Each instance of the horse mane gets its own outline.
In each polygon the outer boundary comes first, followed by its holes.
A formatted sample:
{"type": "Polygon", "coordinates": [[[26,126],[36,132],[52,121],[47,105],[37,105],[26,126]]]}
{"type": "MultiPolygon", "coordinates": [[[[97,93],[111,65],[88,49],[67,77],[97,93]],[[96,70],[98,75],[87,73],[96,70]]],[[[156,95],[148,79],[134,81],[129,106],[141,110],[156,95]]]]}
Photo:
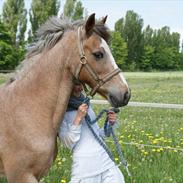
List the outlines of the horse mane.
{"type": "Polygon", "coordinates": [[[45,49],[50,49],[55,46],[57,42],[61,39],[64,33],[65,32],[69,29],[72,29],[73,26],[71,20],[67,18],[50,17],[37,31],[35,39],[36,41],[32,44],[30,46],[27,53],[26,57],[29,58],[40,53],[45,49]]]}
{"type": "MultiPolygon", "coordinates": [[[[35,39],[36,41],[29,46],[28,49],[24,62],[23,60],[20,65],[17,67],[15,72],[13,76],[7,82],[7,83],[11,83],[15,81],[16,79],[21,77],[25,75],[25,73],[29,72],[30,68],[30,67],[34,65],[38,59],[33,58],[39,55],[43,50],[48,49],[48,50],[54,47],[57,43],[63,36],[66,31],[75,29],[76,28],[80,26],[85,24],[85,20],[82,20],[72,21],[68,18],[63,16],[59,18],[60,17],[53,16],[48,19],[37,31],[35,39]]],[[[109,30],[104,24],[99,21],[95,24],[93,31],[101,37],[107,42],[109,41],[110,35],[109,30]]]]}
{"type": "MultiPolygon", "coordinates": [[[[66,32],[68,30],[74,29],[74,27],[77,27],[84,24],[86,22],[82,20],[78,20],[73,22],[68,18],[63,16],[60,18],[54,16],[54,17],[49,18],[38,30],[36,36],[36,38],[37,42],[32,44],[30,48],[29,47],[28,52],[26,56],[29,58],[30,57],[36,55],[40,53],[45,49],[50,49],[55,46],[57,42],[61,39],[65,31],[66,32]]],[[[94,28],[94,32],[108,42],[110,35],[107,27],[103,24],[98,22],[95,26],[94,28]]]]}

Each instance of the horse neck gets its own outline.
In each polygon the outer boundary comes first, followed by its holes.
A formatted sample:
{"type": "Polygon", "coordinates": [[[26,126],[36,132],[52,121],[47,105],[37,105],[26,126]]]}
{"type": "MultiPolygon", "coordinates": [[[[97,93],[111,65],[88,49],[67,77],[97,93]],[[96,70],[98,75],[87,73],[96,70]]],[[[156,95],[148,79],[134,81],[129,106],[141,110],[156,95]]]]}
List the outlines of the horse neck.
{"type": "Polygon", "coordinates": [[[52,120],[52,125],[54,129],[58,129],[59,123],[63,117],[66,109],[67,105],[72,89],[73,84],[72,83],[72,76],[68,68],[68,63],[70,64],[69,60],[74,58],[71,52],[71,45],[65,46],[68,45],[63,43],[55,45],[55,47],[50,50],[46,54],[42,53],[37,62],[32,66],[31,71],[25,77],[20,80],[22,81],[16,81],[17,84],[15,89],[15,93],[21,93],[22,96],[25,96],[23,101],[26,101],[34,107],[34,104],[41,112],[49,115],[50,120],[52,120]],[[63,44],[65,48],[61,48],[63,44]]]}

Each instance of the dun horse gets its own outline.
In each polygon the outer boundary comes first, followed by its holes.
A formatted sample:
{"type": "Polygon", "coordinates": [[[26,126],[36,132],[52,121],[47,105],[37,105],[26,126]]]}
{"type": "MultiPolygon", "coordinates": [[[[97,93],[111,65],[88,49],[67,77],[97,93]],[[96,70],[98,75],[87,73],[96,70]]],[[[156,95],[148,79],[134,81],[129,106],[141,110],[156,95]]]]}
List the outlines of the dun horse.
{"type": "Polygon", "coordinates": [[[72,90],[74,78],[77,78],[84,83],[90,86],[92,90],[90,95],[94,95],[97,92],[107,99],[112,105],[118,107],[126,105],[130,97],[129,88],[122,74],[116,64],[108,46],[107,41],[109,37],[108,31],[105,25],[106,18],[96,24],[95,19],[95,14],[93,14],[85,21],[71,22],[67,19],[51,18],[38,30],[38,41],[29,52],[19,72],[15,74],[14,78],[0,87],[0,174],[6,176],[9,183],[37,183],[50,167],[56,154],[56,140],[59,124],[63,117],[72,90]]]}

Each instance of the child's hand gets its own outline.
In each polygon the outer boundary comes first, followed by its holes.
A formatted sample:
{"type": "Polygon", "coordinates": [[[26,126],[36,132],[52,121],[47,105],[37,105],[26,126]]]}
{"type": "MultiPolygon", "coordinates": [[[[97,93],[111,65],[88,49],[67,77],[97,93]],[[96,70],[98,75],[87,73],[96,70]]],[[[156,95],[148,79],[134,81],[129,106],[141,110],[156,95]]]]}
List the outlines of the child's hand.
{"type": "Polygon", "coordinates": [[[82,121],[82,120],[86,115],[88,111],[88,105],[86,104],[81,104],[78,109],[76,117],[74,121],[75,126],[76,125],[79,125],[82,121]]]}
{"type": "Polygon", "coordinates": [[[83,119],[86,115],[88,111],[88,105],[86,104],[81,104],[78,109],[77,114],[79,117],[83,119]]]}
{"type": "Polygon", "coordinates": [[[112,111],[109,111],[107,115],[108,115],[108,120],[110,123],[110,124],[114,125],[116,121],[116,113],[115,112],[111,110],[112,111]]]}

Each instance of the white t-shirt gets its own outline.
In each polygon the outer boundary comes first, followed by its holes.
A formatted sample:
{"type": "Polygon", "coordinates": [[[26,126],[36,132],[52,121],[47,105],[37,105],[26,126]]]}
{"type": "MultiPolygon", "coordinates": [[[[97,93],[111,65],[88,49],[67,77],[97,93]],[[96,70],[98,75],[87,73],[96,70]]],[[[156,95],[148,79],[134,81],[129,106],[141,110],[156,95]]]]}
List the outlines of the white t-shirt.
{"type": "MultiPolygon", "coordinates": [[[[70,111],[65,113],[64,119],[62,123],[61,124],[59,132],[59,136],[64,145],[72,150],[73,150],[72,176],[76,176],[82,178],[93,176],[97,175],[115,166],[114,162],[111,160],[109,156],[103,148],[97,141],[88,127],[84,118],[83,120],[79,126],[73,125],[73,121],[76,115],[77,111],[70,111]]],[[[98,136],[104,136],[103,129],[100,129],[97,123],[91,125],[98,136]]],[[[92,121],[96,118],[95,114],[91,107],[89,105],[88,113],[92,121]]]]}

